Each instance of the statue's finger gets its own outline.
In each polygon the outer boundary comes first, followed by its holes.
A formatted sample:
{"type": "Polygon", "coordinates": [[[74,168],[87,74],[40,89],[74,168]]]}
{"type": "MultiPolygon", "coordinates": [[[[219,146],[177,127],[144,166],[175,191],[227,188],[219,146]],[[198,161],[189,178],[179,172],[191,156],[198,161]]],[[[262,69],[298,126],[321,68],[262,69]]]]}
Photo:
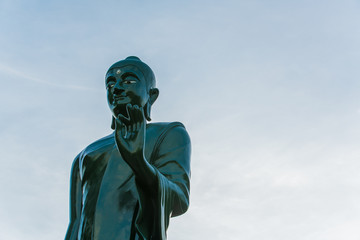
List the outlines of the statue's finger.
{"type": "Polygon", "coordinates": [[[139,131],[141,126],[141,122],[138,121],[136,124],[136,128],[138,132],[139,131]]]}
{"type": "Polygon", "coordinates": [[[126,138],[125,133],[126,135],[126,128],[124,124],[119,124],[118,127],[120,130],[121,131],[116,131],[115,135],[116,137],[116,139],[118,146],[119,144],[122,145],[118,147],[124,146],[124,147],[128,146],[128,144],[125,138],[126,138]]]}
{"type": "Polygon", "coordinates": [[[134,109],[132,105],[131,104],[127,104],[127,105],[126,107],[130,122],[130,123],[134,122],[134,109]]]}
{"type": "Polygon", "coordinates": [[[123,124],[121,124],[121,135],[124,137],[126,134],[126,126],[123,124]]]}
{"type": "Polygon", "coordinates": [[[137,122],[141,121],[140,115],[139,115],[141,112],[140,107],[138,105],[134,105],[134,118],[135,122],[137,122]]]}
{"type": "Polygon", "coordinates": [[[121,114],[118,114],[117,119],[116,120],[121,122],[123,124],[128,125],[130,123],[130,119],[121,114]]]}
{"type": "Polygon", "coordinates": [[[134,127],[134,123],[133,123],[129,125],[130,130],[131,129],[129,137],[130,139],[134,139],[133,138],[136,134],[136,129],[134,127]]]}

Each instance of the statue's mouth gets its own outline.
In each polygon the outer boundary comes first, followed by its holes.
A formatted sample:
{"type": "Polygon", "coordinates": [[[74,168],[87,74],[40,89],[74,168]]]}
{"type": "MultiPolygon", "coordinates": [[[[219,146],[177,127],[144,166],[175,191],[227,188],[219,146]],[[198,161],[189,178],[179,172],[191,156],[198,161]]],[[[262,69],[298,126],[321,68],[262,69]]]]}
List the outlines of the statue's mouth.
{"type": "Polygon", "coordinates": [[[126,98],[125,96],[122,96],[118,97],[114,97],[114,100],[122,100],[126,98]]]}
{"type": "Polygon", "coordinates": [[[123,101],[128,99],[128,97],[124,95],[120,95],[122,96],[114,96],[113,99],[113,103],[122,102],[123,102],[123,101]]]}

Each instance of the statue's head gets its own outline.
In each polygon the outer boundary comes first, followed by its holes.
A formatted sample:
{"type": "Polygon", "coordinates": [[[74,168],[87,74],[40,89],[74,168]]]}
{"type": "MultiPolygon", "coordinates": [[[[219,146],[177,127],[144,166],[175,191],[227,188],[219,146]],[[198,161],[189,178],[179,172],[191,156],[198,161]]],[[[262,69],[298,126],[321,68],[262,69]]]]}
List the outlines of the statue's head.
{"type": "MultiPolygon", "coordinates": [[[[110,67],[106,74],[105,81],[107,92],[107,98],[110,109],[114,117],[121,113],[122,115],[127,116],[126,105],[128,104],[137,105],[143,108],[146,120],[151,121],[150,115],[151,107],[156,100],[159,94],[159,90],[155,86],[156,83],[154,74],[150,67],[139,59],[138,57],[130,56],[125,59],[115,63],[110,67]]],[[[112,128],[114,129],[114,122],[113,120],[112,128]]]]}

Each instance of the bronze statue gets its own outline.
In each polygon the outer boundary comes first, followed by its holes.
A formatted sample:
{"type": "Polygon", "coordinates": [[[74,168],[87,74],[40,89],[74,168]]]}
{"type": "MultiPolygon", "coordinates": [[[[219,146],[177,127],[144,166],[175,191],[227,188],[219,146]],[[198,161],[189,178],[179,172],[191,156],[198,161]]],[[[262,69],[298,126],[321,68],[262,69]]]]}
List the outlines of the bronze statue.
{"type": "Polygon", "coordinates": [[[190,152],[190,139],[183,125],[179,122],[165,123],[149,123],[151,107],[159,95],[159,91],[155,86],[155,77],[150,67],[136,57],[132,56],[112,65],[106,73],[106,84],[108,104],[113,115],[112,124],[113,133],[92,143],[81,152],[75,159],[72,166],[70,193],[70,221],[65,239],[70,240],[161,240],[166,239],[166,232],[169,222],[169,218],[183,214],[189,206],[190,152]]]}

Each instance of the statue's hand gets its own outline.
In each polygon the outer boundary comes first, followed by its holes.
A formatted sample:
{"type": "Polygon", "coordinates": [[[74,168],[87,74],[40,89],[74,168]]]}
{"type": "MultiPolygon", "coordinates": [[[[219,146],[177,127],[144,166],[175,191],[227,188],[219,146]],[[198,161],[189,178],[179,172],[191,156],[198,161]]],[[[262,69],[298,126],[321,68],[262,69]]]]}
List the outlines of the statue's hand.
{"type": "Polygon", "coordinates": [[[132,169],[134,170],[138,168],[141,161],[144,160],[144,156],[146,129],[146,121],[144,115],[143,109],[135,105],[128,104],[126,107],[129,117],[127,118],[121,114],[118,115],[116,120],[115,135],[116,144],[119,151],[122,156],[132,169]]]}

